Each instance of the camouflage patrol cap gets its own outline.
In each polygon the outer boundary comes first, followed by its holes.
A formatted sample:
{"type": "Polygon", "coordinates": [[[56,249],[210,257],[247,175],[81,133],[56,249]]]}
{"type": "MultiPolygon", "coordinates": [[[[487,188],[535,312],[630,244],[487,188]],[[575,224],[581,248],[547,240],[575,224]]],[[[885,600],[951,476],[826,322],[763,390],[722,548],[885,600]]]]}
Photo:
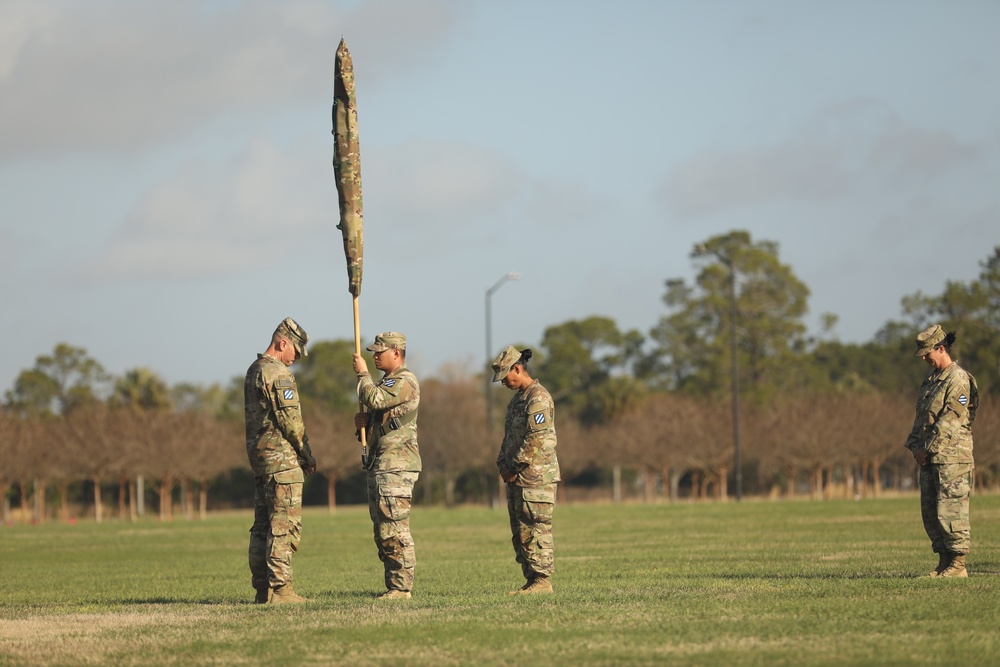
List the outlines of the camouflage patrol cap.
{"type": "Polygon", "coordinates": [[[308,335],[302,327],[290,317],[285,317],[277,327],[274,333],[289,340],[293,345],[296,351],[303,357],[307,356],[306,346],[308,342],[308,335]]]}
{"type": "Polygon", "coordinates": [[[397,332],[384,332],[377,335],[373,344],[365,349],[374,352],[381,352],[390,349],[406,350],[406,338],[404,334],[397,332]]]}
{"type": "Polygon", "coordinates": [[[927,354],[937,345],[942,343],[946,339],[946,334],[940,325],[933,325],[916,336],[915,342],[917,349],[914,356],[921,357],[927,354]]]}
{"type": "Polygon", "coordinates": [[[494,372],[493,382],[497,382],[504,378],[509,372],[512,367],[521,359],[521,352],[512,346],[508,345],[499,353],[492,363],[491,366],[494,372]]]}

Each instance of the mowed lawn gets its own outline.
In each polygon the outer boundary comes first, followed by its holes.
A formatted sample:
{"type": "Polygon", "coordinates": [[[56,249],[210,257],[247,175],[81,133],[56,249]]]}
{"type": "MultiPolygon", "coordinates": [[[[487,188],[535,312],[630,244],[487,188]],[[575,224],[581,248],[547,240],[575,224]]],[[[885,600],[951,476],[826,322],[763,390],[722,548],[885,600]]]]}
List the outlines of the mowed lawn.
{"type": "Polygon", "coordinates": [[[973,497],[973,549],[968,580],[933,580],[922,576],[936,564],[920,525],[917,497],[859,501],[811,501],[636,505],[559,505],[556,511],[556,593],[545,597],[508,596],[522,581],[510,548],[506,511],[486,508],[415,508],[412,519],[418,557],[414,595],[411,601],[375,602],[382,581],[365,508],[306,509],[303,542],[295,560],[296,590],[313,600],[302,606],[253,605],[246,558],[250,513],[223,514],[199,521],[24,526],[0,527],[0,664],[191,665],[555,665],[602,664],[735,665],[884,664],[907,665],[992,665],[1000,663],[1000,495],[973,497]]]}

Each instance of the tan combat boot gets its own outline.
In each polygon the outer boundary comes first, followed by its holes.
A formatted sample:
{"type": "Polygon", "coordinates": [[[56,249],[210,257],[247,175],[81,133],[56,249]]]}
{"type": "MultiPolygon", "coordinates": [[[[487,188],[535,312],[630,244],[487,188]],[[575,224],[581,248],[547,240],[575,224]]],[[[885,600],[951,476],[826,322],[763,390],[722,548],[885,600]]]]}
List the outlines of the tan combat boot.
{"type": "Polygon", "coordinates": [[[533,580],[524,587],[513,594],[517,595],[545,593],[552,593],[553,589],[552,585],[548,577],[542,576],[535,576],[533,580]]]}
{"type": "Polygon", "coordinates": [[[411,593],[408,591],[397,590],[388,590],[376,596],[376,600],[403,599],[411,599],[411,593]]]}
{"type": "Polygon", "coordinates": [[[303,603],[308,601],[293,591],[291,584],[286,584],[273,589],[269,602],[272,604],[297,603],[303,603]]]}
{"type": "Polygon", "coordinates": [[[944,578],[967,578],[968,574],[966,568],[966,554],[952,554],[951,562],[947,568],[940,573],[939,577],[944,578]]]}
{"type": "Polygon", "coordinates": [[[951,554],[947,552],[939,552],[939,562],[937,566],[929,575],[931,578],[935,578],[941,575],[941,574],[951,563],[951,554]]]}
{"type": "Polygon", "coordinates": [[[257,588],[254,603],[257,604],[265,604],[271,601],[272,593],[270,587],[257,588]]]}

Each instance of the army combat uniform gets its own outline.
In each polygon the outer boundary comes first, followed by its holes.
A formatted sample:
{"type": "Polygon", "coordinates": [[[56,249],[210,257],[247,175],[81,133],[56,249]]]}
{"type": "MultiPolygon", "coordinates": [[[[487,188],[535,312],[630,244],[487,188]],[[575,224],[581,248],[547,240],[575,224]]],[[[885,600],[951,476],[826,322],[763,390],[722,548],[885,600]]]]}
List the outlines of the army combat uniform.
{"type": "MultiPolygon", "coordinates": [[[[359,375],[357,387],[358,396],[368,413],[366,432],[368,437],[367,488],[368,503],[379,559],[383,562],[385,585],[388,591],[410,592],[413,585],[415,561],[415,548],[410,529],[410,511],[414,485],[421,470],[421,459],[418,446],[416,417],[420,394],[417,377],[404,364],[377,382],[368,374],[359,375]]],[[[377,348],[381,335],[370,349],[377,348]]]]}
{"type": "Polygon", "coordinates": [[[974,466],[972,426],[979,403],[977,382],[973,376],[953,362],[945,368],[933,370],[921,385],[916,402],[916,416],[905,446],[910,452],[923,448],[928,454],[928,464],[920,467],[921,514],[925,530],[931,541],[933,551],[943,556],[968,554],[971,546],[970,535],[969,500],[972,487],[974,466]]]}
{"type": "Polygon", "coordinates": [[[552,522],[557,486],[560,476],[556,452],[557,441],[554,420],[554,403],[550,394],[536,379],[529,387],[515,393],[508,406],[505,419],[504,437],[497,460],[498,469],[516,473],[516,479],[506,485],[508,510],[516,561],[521,564],[523,574],[529,585],[538,577],[550,578],[554,572],[554,553],[552,522]]]}
{"type": "Polygon", "coordinates": [[[248,368],[244,387],[246,442],[247,455],[255,477],[254,522],[250,532],[249,559],[253,587],[259,592],[281,587],[292,582],[292,556],[297,550],[301,533],[301,513],[304,464],[316,465],[305,434],[299,397],[294,377],[285,365],[268,354],[257,354],[257,360],[248,368]]]}

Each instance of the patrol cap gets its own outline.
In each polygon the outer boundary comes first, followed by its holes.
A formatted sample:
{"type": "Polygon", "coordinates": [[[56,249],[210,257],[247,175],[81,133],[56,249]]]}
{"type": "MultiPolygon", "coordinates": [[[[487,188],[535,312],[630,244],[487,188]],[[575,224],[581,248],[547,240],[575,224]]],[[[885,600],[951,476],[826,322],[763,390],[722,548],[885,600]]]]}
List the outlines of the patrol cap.
{"type": "Polygon", "coordinates": [[[514,365],[521,359],[521,352],[509,344],[499,353],[492,363],[491,366],[494,372],[493,382],[498,382],[507,375],[513,365],[514,365]]]}
{"type": "Polygon", "coordinates": [[[381,333],[376,336],[374,343],[366,348],[368,351],[377,352],[381,352],[390,349],[406,350],[406,338],[404,334],[390,331],[381,333]]]}
{"type": "Polygon", "coordinates": [[[921,357],[927,354],[937,345],[942,343],[946,339],[946,334],[940,325],[933,325],[916,336],[915,341],[917,348],[914,356],[921,357]]]}
{"type": "Polygon", "coordinates": [[[306,346],[308,342],[308,335],[302,327],[290,317],[285,317],[277,327],[274,333],[289,340],[293,345],[296,351],[303,357],[307,356],[306,346]]]}

